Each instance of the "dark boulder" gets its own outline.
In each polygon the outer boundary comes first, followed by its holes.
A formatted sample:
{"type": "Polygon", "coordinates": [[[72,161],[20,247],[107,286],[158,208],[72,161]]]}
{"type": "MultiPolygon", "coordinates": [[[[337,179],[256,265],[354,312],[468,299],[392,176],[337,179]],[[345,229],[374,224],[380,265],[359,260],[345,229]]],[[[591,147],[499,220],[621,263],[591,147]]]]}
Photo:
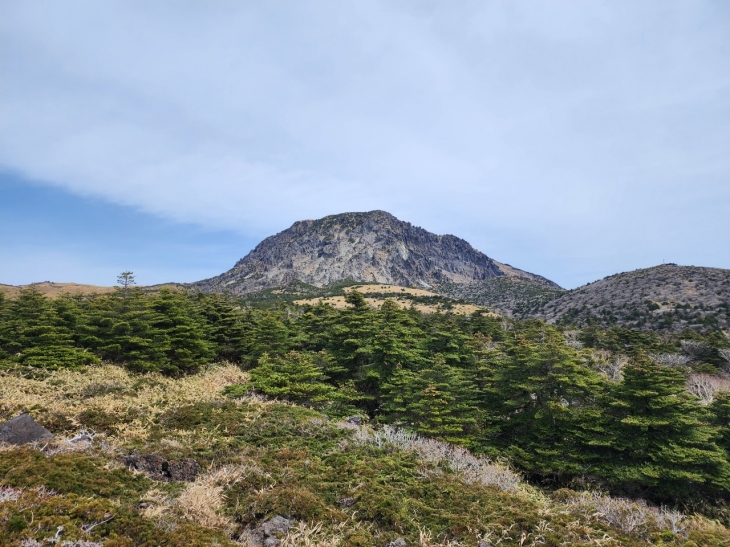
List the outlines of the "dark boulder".
{"type": "Polygon", "coordinates": [[[51,432],[36,422],[28,415],[28,414],[24,413],[0,425],[0,443],[20,445],[32,442],[40,442],[53,440],[54,436],[51,432]]]}
{"type": "Polygon", "coordinates": [[[143,472],[148,475],[151,479],[159,481],[185,481],[189,482],[194,480],[200,471],[200,467],[196,460],[191,458],[169,461],[164,459],[156,453],[149,454],[135,454],[127,456],[123,460],[128,468],[143,472]]]}

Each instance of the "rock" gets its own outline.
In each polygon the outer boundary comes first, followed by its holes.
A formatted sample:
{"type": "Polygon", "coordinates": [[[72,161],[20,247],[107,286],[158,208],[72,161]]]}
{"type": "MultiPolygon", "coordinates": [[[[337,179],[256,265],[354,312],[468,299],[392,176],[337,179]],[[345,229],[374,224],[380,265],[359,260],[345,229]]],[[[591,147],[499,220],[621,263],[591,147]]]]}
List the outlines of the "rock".
{"type": "Polygon", "coordinates": [[[363,424],[363,420],[362,417],[358,416],[351,416],[346,419],[346,422],[352,424],[357,425],[359,426],[363,424]]]}
{"type": "Polygon", "coordinates": [[[264,522],[260,527],[265,536],[274,537],[286,535],[289,531],[293,524],[293,521],[284,517],[278,515],[264,522]]]}
{"type": "Polygon", "coordinates": [[[237,295],[288,285],[296,281],[319,287],[347,279],[360,282],[372,282],[408,286],[427,287],[441,283],[466,283],[502,276],[541,280],[553,286],[558,286],[543,278],[495,261],[474,248],[466,241],[451,235],[440,236],[403,221],[384,211],[372,211],[364,213],[347,213],[329,216],[318,220],[305,220],[297,222],[285,231],[265,239],[230,270],[218,276],[187,285],[204,292],[228,292],[237,295]]]}
{"type": "Polygon", "coordinates": [[[124,458],[124,462],[128,468],[143,472],[148,475],[151,479],[161,481],[169,480],[169,475],[167,471],[167,462],[157,454],[134,454],[124,458]]]}
{"type": "Polygon", "coordinates": [[[397,539],[387,544],[387,547],[407,547],[407,542],[402,538],[397,538],[397,539]]]}
{"type": "Polygon", "coordinates": [[[481,541],[478,541],[477,547],[492,547],[491,543],[488,543],[490,542],[483,540],[479,540],[481,541]]]}
{"type": "Polygon", "coordinates": [[[194,480],[200,471],[200,466],[196,460],[192,458],[188,458],[181,460],[168,462],[168,473],[171,479],[175,481],[181,481],[190,482],[194,480]]]}
{"type": "Polygon", "coordinates": [[[288,533],[294,523],[293,521],[284,517],[277,515],[259,525],[258,527],[244,531],[240,539],[243,542],[252,547],[279,547],[281,540],[288,533]]]}
{"type": "Polygon", "coordinates": [[[39,442],[52,440],[54,436],[51,432],[36,422],[28,414],[24,413],[0,425],[0,443],[4,443],[20,445],[32,442],[39,442]]]}
{"type": "Polygon", "coordinates": [[[355,504],[356,502],[356,498],[352,497],[344,497],[346,498],[341,498],[337,500],[338,505],[342,507],[349,507],[355,504]]]}
{"type": "Polygon", "coordinates": [[[199,464],[192,457],[177,461],[169,461],[165,460],[157,454],[153,453],[151,454],[135,454],[127,456],[123,460],[128,468],[137,470],[143,472],[148,475],[151,479],[159,481],[184,481],[189,482],[194,480],[197,476],[200,470],[199,464]]]}

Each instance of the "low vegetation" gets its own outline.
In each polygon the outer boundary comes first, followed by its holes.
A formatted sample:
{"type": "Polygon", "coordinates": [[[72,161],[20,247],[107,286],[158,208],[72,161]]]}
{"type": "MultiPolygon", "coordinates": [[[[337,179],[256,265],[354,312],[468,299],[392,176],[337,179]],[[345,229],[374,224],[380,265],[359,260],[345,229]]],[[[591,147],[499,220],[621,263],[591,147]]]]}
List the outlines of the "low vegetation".
{"type": "Polygon", "coordinates": [[[58,434],[56,440],[43,446],[5,447],[0,452],[0,535],[8,545],[44,545],[55,539],[85,545],[236,545],[246,530],[275,515],[285,515],[297,521],[282,545],[379,546],[402,537],[411,545],[518,545],[714,545],[730,541],[730,531],[711,520],[620,498],[572,490],[542,491],[525,483],[503,463],[476,456],[463,448],[391,428],[384,429],[332,420],[315,409],[248,396],[232,398],[223,394],[226,386],[245,383],[247,376],[234,366],[209,367],[182,380],[150,374],[141,377],[114,365],[101,365],[81,371],[55,370],[31,378],[21,370],[5,371],[2,378],[2,415],[9,416],[26,409],[58,434]],[[128,453],[156,453],[168,458],[194,457],[202,466],[202,473],[191,483],[156,482],[123,466],[120,459],[128,453]],[[72,441],[85,428],[84,441],[72,441]],[[96,429],[91,433],[90,415],[96,429]]]}
{"type": "Polygon", "coordinates": [[[49,300],[30,287],[13,300],[0,300],[0,419],[26,412],[57,435],[56,441],[38,446],[4,447],[0,455],[0,535],[16,545],[52,540],[116,545],[243,544],[249,532],[276,514],[296,520],[283,545],[385,545],[401,536],[411,545],[620,545],[719,545],[730,541],[730,461],[730,341],[723,333],[686,330],[673,335],[592,324],[583,328],[556,327],[537,320],[517,321],[478,311],[468,315],[422,312],[387,299],[378,307],[369,306],[361,291],[343,288],[344,309],[324,304],[256,308],[232,297],[166,290],[148,294],[128,286],[109,294],[65,296],[49,300]],[[202,471],[193,482],[161,481],[124,467],[125,456],[155,454],[167,462],[194,458],[202,471]]]}

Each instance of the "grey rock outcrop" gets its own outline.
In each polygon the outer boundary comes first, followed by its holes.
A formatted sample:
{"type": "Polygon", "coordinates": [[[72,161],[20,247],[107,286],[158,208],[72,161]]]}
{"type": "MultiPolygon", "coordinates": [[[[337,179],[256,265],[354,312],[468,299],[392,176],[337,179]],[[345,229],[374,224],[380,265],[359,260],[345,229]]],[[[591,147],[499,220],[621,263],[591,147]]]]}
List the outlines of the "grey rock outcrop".
{"type": "Polygon", "coordinates": [[[442,283],[469,283],[499,276],[506,276],[542,280],[548,284],[555,285],[543,278],[498,262],[472,247],[468,242],[452,235],[437,235],[398,219],[385,211],[372,211],[364,213],[347,213],[294,223],[289,229],[267,238],[230,270],[218,276],[189,285],[206,292],[227,292],[242,294],[285,285],[298,281],[319,287],[345,280],[412,286],[428,287],[442,283]]]}
{"type": "Polygon", "coordinates": [[[295,522],[282,516],[277,515],[259,525],[258,527],[244,531],[240,539],[248,545],[252,547],[278,547],[283,539],[289,531],[295,522]]]}
{"type": "Polygon", "coordinates": [[[20,445],[32,442],[40,442],[52,440],[54,436],[50,431],[36,422],[28,414],[24,413],[0,425],[0,443],[20,445]]]}

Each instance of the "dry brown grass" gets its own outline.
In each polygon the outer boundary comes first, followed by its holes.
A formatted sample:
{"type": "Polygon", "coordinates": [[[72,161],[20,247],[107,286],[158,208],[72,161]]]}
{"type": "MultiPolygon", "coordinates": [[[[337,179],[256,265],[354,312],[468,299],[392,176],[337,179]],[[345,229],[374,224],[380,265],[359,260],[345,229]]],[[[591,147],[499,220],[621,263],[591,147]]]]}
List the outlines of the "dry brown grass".
{"type": "MultiPolygon", "coordinates": [[[[331,305],[337,309],[345,309],[350,305],[345,302],[345,297],[341,296],[334,296],[330,297],[326,297],[296,300],[293,304],[302,305],[315,305],[321,302],[331,305]]],[[[412,306],[416,309],[427,314],[443,311],[441,307],[437,305],[429,305],[417,303],[407,299],[397,299],[396,294],[392,300],[401,308],[406,309],[412,306]]],[[[456,314],[464,315],[468,315],[485,308],[469,304],[453,304],[449,311],[456,314]]],[[[385,299],[365,296],[365,300],[369,306],[376,308],[380,307],[385,301],[385,299]]],[[[419,289],[406,289],[409,291],[419,289]]],[[[428,294],[433,295],[433,293],[428,294]]]]}
{"type": "Polygon", "coordinates": [[[5,294],[7,298],[14,298],[18,296],[23,288],[28,288],[33,287],[49,298],[56,298],[64,294],[78,295],[81,294],[102,294],[112,292],[116,289],[112,287],[99,286],[71,283],[57,283],[46,281],[45,282],[35,283],[28,285],[15,286],[0,284],[0,292],[5,294]]]}
{"type": "Polygon", "coordinates": [[[220,399],[222,389],[229,384],[248,382],[248,375],[234,365],[224,364],[209,367],[198,374],[179,379],[171,379],[158,374],[150,374],[143,377],[137,376],[118,366],[105,364],[80,371],[60,370],[50,372],[41,379],[23,377],[8,371],[0,371],[0,412],[7,417],[26,411],[36,414],[39,409],[48,414],[64,418],[77,427],[81,428],[78,418],[83,411],[93,408],[112,416],[125,416],[131,412],[140,417],[126,423],[120,422],[111,435],[121,442],[145,438],[149,427],[157,417],[171,408],[202,402],[210,402],[220,399]]]}
{"type": "Polygon", "coordinates": [[[236,528],[235,522],[230,517],[220,514],[225,502],[225,490],[241,480],[252,471],[247,466],[235,465],[229,465],[210,470],[198,477],[193,483],[189,484],[175,502],[174,506],[183,517],[203,526],[223,530],[229,537],[233,534],[236,528]]]}

